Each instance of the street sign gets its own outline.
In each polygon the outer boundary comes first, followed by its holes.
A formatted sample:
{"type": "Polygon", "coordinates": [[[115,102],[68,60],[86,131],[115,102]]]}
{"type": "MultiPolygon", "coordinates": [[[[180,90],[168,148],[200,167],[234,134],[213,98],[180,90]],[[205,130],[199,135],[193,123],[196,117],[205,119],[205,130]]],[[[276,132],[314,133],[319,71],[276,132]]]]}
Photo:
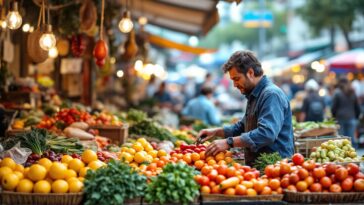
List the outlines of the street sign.
{"type": "Polygon", "coordinates": [[[244,27],[249,28],[257,28],[261,27],[268,28],[272,27],[273,21],[273,15],[271,11],[257,11],[252,10],[248,11],[245,11],[243,17],[243,23],[244,27]]]}

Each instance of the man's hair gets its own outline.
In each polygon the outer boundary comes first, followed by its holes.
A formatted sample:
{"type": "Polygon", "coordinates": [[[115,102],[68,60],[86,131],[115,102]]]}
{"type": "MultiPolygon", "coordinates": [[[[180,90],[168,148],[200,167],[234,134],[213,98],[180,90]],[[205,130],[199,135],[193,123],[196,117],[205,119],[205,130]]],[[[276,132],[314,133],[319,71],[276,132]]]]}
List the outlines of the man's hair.
{"type": "Polygon", "coordinates": [[[228,72],[230,70],[234,67],[236,68],[238,72],[243,73],[244,75],[248,72],[249,68],[252,68],[254,72],[254,76],[258,77],[263,75],[263,70],[261,66],[261,64],[255,56],[251,51],[236,51],[222,67],[224,73],[228,72]]]}
{"type": "Polygon", "coordinates": [[[210,86],[203,86],[200,91],[201,94],[206,96],[206,95],[214,93],[213,92],[213,88],[210,86]]]}

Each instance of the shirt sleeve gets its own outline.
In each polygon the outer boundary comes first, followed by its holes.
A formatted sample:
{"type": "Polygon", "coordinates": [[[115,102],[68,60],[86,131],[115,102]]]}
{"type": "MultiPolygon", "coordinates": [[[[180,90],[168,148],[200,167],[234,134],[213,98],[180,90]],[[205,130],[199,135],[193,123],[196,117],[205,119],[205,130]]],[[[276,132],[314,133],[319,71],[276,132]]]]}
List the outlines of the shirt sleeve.
{"type": "Polygon", "coordinates": [[[257,152],[261,148],[268,145],[273,143],[276,139],[283,125],[284,119],[285,106],[286,102],[276,93],[268,93],[262,100],[262,104],[259,108],[258,117],[258,123],[257,128],[248,132],[242,134],[240,137],[243,142],[248,145],[248,146],[253,152],[257,152]]]}
{"type": "Polygon", "coordinates": [[[224,136],[227,138],[228,137],[240,136],[239,135],[244,132],[244,127],[245,117],[233,125],[228,126],[224,126],[223,128],[224,132],[224,136]]]}

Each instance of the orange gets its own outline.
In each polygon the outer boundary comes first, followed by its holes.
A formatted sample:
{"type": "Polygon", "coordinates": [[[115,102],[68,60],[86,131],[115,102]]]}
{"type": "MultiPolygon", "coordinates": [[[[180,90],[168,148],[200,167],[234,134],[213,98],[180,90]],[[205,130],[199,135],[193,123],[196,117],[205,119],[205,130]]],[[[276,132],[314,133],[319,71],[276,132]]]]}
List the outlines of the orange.
{"type": "Polygon", "coordinates": [[[167,156],[167,152],[166,151],[161,149],[161,150],[158,151],[158,157],[161,158],[163,156],[167,156]]]}
{"type": "Polygon", "coordinates": [[[203,152],[200,152],[200,159],[203,160],[205,159],[205,151],[201,151],[203,152]]]}
{"type": "Polygon", "coordinates": [[[73,169],[69,169],[67,170],[66,170],[64,179],[65,177],[66,180],[72,177],[77,177],[77,175],[76,171],[72,170],[73,169]]]}
{"type": "Polygon", "coordinates": [[[142,163],[147,160],[147,158],[146,154],[143,153],[145,152],[137,152],[134,157],[134,161],[138,163],[138,164],[142,163]]]}
{"type": "Polygon", "coordinates": [[[257,193],[254,189],[250,188],[249,187],[246,191],[246,194],[249,196],[256,196],[257,194],[257,193]]]}
{"type": "Polygon", "coordinates": [[[11,168],[7,167],[1,167],[0,170],[0,179],[5,175],[9,173],[12,173],[13,172],[11,168]]]}
{"type": "Polygon", "coordinates": [[[232,152],[230,151],[226,151],[225,156],[226,157],[232,157],[232,152]]]}
{"type": "Polygon", "coordinates": [[[69,184],[74,181],[78,181],[80,180],[76,177],[72,177],[67,179],[67,183],[69,184]]]}
{"type": "Polygon", "coordinates": [[[230,157],[225,157],[226,164],[227,162],[228,164],[233,162],[233,159],[230,157]]]}
{"type": "Polygon", "coordinates": [[[92,151],[94,150],[86,149],[88,150],[85,150],[82,154],[81,158],[83,162],[88,163],[89,163],[98,159],[96,152],[92,151]]]}
{"type": "Polygon", "coordinates": [[[211,160],[214,160],[214,157],[210,156],[208,156],[205,161],[207,162],[211,160]]]}
{"type": "Polygon", "coordinates": [[[195,160],[194,166],[199,170],[201,170],[205,164],[202,160],[197,160],[196,162],[195,160]]]}
{"type": "Polygon", "coordinates": [[[20,180],[17,186],[16,190],[17,192],[30,193],[32,192],[33,188],[34,185],[32,181],[28,179],[23,179],[21,180],[20,180]]]}
{"type": "Polygon", "coordinates": [[[196,162],[196,161],[200,160],[200,155],[197,153],[192,153],[191,156],[192,161],[196,162]]]}
{"type": "Polygon", "coordinates": [[[68,166],[68,168],[74,170],[75,172],[79,172],[81,168],[83,168],[85,166],[83,162],[79,159],[75,158],[76,159],[71,159],[73,160],[69,161],[68,166]]]}
{"type": "Polygon", "coordinates": [[[46,168],[38,164],[33,164],[32,166],[31,164],[29,171],[27,173],[27,177],[33,181],[34,182],[41,180],[43,180],[46,176],[47,172],[46,168]]]}
{"type": "Polygon", "coordinates": [[[223,152],[220,152],[215,156],[215,160],[218,161],[225,159],[225,156],[223,152]]]}
{"type": "Polygon", "coordinates": [[[233,188],[229,188],[225,190],[224,193],[226,195],[235,195],[235,189],[233,188]]]}
{"type": "Polygon", "coordinates": [[[202,192],[200,193],[204,193],[207,194],[211,192],[211,191],[210,187],[205,185],[206,186],[202,186],[200,190],[202,192]]]}
{"type": "Polygon", "coordinates": [[[100,168],[101,167],[106,165],[105,163],[98,160],[96,161],[92,161],[92,162],[88,164],[88,167],[92,169],[92,170],[96,170],[100,168]]]}
{"type": "Polygon", "coordinates": [[[36,183],[35,183],[33,191],[35,192],[33,193],[50,193],[51,189],[51,186],[49,182],[45,180],[41,180],[39,181],[36,183]]]}
{"type": "Polygon", "coordinates": [[[225,160],[220,160],[219,162],[218,160],[218,165],[226,165],[227,164],[225,160]]]}
{"type": "Polygon", "coordinates": [[[211,166],[216,164],[216,161],[213,159],[212,159],[208,161],[208,165],[210,165],[211,166]]]}
{"type": "Polygon", "coordinates": [[[17,175],[19,180],[23,179],[24,177],[23,173],[22,173],[18,171],[14,171],[13,173],[17,175]]]}
{"type": "Polygon", "coordinates": [[[147,153],[153,157],[153,158],[157,158],[158,154],[158,151],[156,150],[152,150],[147,153]]]}
{"type": "Polygon", "coordinates": [[[20,164],[16,164],[16,166],[14,170],[14,171],[18,171],[22,173],[24,173],[24,167],[20,164]]]}
{"type": "MultiPolygon", "coordinates": [[[[24,167],[24,172],[23,173],[25,178],[29,178],[27,175],[30,169],[30,167],[26,167],[25,169],[24,167]]],[[[0,178],[1,178],[1,177],[0,176],[0,178]]]]}
{"type": "Polygon", "coordinates": [[[151,172],[156,171],[157,167],[157,164],[156,163],[152,163],[148,165],[147,168],[148,171],[153,171],[151,172]]]}
{"type": "Polygon", "coordinates": [[[177,159],[182,159],[184,155],[182,153],[178,153],[180,154],[177,154],[176,158],[177,156],[177,159]]]}
{"type": "Polygon", "coordinates": [[[68,183],[64,180],[60,179],[57,180],[52,183],[51,189],[52,187],[52,192],[57,193],[67,193],[69,188],[69,187],[68,183]]]}
{"type": "Polygon", "coordinates": [[[11,158],[7,157],[3,159],[0,164],[0,167],[8,167],[13,170],[16,168],[16,164],[14,160],[11,158]]]}
{"type": "Polygon", "coordinates": [[[183,156],[183,160],[188,164],[190,164],[192,160],[191,157],[191,155],[190,154],[186,154],[183,156]]]}
{"type": "Polygon", "coordinates": [[[160,160],[157,162],[157,167],[164,167],[165,163],[164,161],[160,160]]]}
{"type": "Polygon", "coordinates": [[[72,160],[74,159],[69,155],[63,155],[61,161],[62,163],[66,163],[67,164],[72,160]]]}
{"type": "Polygon", "coordinates": [[[144,148],[142,144],[138,142],[137,142],[133,144],[132,147],[136,152],[139,152],[144,150],[144,148]]]}
{"type": "Polygon", "coordinates": [[[56,180],[57,179],[64,179],[67,169],[67,167],[63,164],[59,162],[54,162],[50,168],[49,171],[49,175],[51,178],[56,180]]]}
{"type": "Polygon", "coordinates": [[[13,173],[7,173],[9,174],[5,174],[2,178],[2,182],[1,180],[2,187],[6,190],[14,190],[18,184],[19,183],[19,179],[17,175],[13,173]]]}
{"type": "Polygon", "coordinates": [[[69,183],[69,191],[70,193],[74,193],[81,192],[83,188],[84,184],[80,181],[71,181],[73,182],[69,183]]]}
{"type": "Polygon", "coordinates": [[[47,158],[43,158],[41,159],[37,162],[37,163],[41,165],[46,168],[47,172],[49,169],[52,165],[52,161],[47,158]]]}

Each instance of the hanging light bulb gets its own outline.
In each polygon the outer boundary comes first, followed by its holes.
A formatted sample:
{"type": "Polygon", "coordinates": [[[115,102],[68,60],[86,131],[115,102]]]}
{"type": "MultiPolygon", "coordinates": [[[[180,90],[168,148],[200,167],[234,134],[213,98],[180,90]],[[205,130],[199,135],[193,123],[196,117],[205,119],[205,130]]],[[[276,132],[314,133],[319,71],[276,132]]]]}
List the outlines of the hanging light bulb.
{"type": "Polygon", "coordinates": [[[123,14],[123,18],[120,20],[119,25],[118,25],[121,32],[125,33],[129,33],[133,28],[133,23],[130,17],[130,13],[129,11],[125,11],[123,14]]]}
{"type": "Polygon", "coordinates": [[[30,31],[30,27],[32,27],[27,23],[25,23],[22,27],[23,32],[29,32],[30,31]]]}
{"type": "Polygon", "coordinates": [[[22,22],[22,18],[18,11],[18,3],[14,1],[12,10],[9,11],[7,15],[6,20],[8,28],[13,30],[17,29],[21,26],[22,22]]]}
{"type": "Polygon", "coordinates": [[[55,58],[58,57],[58,49],[56,47],[52,47],[48,52],[48,56],[51,58],[55,58]]]}
{"type": "Polygon", "coordinates": [[[147,17],[143,16],[140,16],[138,20],[138,23],[141,25],[145,25],[149,22],[148,21],[147,17]]]}
{"type": "Polygon", "coordinates": [[[7,27],[7,22],[4,20],[2,20],[0,24],[2,29],[6,29],[7,27]]]}
{"type": "Polygon", "coordinates": [[[40,45],[41,48],[47,51],[48,51],[52,48],[56,46],[56,40],[55,36],[52,31],[52,27],[53,26],[49,25],[47,27],[47,32],[43,34],[42,35],[39,41],[40,45]]]}

